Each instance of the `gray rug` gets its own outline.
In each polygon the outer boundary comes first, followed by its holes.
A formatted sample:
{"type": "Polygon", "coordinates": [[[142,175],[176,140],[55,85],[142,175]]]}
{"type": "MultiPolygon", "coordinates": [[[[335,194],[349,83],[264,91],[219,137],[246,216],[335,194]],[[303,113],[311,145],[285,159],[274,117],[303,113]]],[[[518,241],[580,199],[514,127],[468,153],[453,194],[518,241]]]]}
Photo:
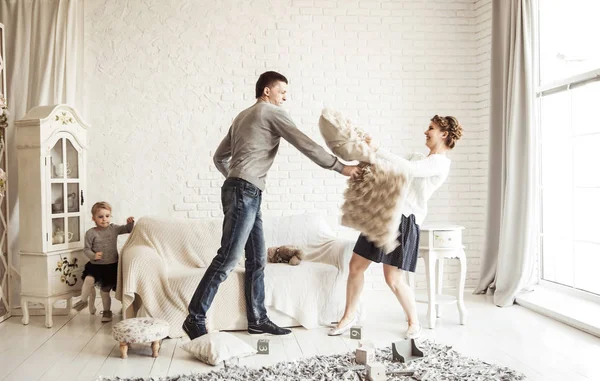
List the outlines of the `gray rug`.
{"type": "MultiPolygon", "coordinates": [[[[508,381],[527,380],[524,375],[509,368],[498,366],[464,356],[453,350],[449,347],[436,344],[427,340],[419,341],[419,346],[426,356],[412,361],[407,364],[396,363],[392,362],[391,348],[382,348],[376,350],[377,361],[386,365],[387,380],[450,381],[508,381]],[[398,373],[408,370],[414,371],[413,376],[405,376],[398,373]]],[[[365,371],[364,366],[355,364],[353,351],[345,354],[322,356],[317,356],[297,361],[279,363],[272,366],[255,369],[226,364],[224,368],[209,373],[185,375],[162,378],[100,378],[101,381],[232,381],[246,380],[263,381],[321,380],[360,381],[365,379],[365,371]]]]}

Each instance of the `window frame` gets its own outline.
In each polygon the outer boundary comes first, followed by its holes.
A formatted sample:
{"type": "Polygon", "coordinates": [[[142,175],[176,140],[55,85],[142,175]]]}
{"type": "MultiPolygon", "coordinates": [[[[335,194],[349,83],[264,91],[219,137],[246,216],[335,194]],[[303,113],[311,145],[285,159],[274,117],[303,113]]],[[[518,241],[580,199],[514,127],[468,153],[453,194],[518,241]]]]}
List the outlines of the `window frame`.
{"type": "MultiPolygon", "coordinates": [[[[570,76],[562,79],[541,83],[541,79],[540,22],[540,0],[535,0],[534,4],[536,11],[534,12],[533,45],[534,55],[533,60],[535,88],[535,119],[538,136],[542,137],[541,108],[543,97],[565,91],[569,91],[585,85],[600,81],[600,67],[570,76]]],[[[600,295],[593,292],[568,285],[544,278],[544,246],[543,205],[544,187],[542,175],[542,169],[544,164],[542,159],[543,145],[541,137],[537,143],[537,157],[540,168],[537,172],[538,192],[538,251],[536,261],[538,281],[539,284],[560,289],[587,299],[600,303],[600,295]]]]}

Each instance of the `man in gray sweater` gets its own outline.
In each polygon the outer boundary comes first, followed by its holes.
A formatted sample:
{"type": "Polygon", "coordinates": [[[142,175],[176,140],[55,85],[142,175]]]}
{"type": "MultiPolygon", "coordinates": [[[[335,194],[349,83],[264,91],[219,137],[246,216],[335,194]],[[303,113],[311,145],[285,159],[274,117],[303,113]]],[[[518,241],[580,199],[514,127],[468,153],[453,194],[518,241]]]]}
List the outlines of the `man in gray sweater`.
{"type": "Polygon", "coordinates": [[[261,204],[267,173],[276,157],[281,137],[286,140],[314,162],[324,168],[334,170],[346,176],[358,176],[361,168],[354,166],[346,166],[299,130],[284,109],[280,107],[286,99],[288,81],[283,75],[269,70],[261,75],[256,84],[256,103],[238,115],[214,155],[214,163],[226,179],[221,189],[221,197],[224,215],[223,230],[220,249],[206,271],[196,290],[188,307],[189,314],[183,324],[183,329],[192,340],[206,333],[206,315],[220,285],[239,261],[242,253],[246,252],[245,271],[245,296],[249,334],[290,334],[290,330],[277,326],[267,316],[265,305],[264,276],[267,255],[262,226],[261,204]]]}

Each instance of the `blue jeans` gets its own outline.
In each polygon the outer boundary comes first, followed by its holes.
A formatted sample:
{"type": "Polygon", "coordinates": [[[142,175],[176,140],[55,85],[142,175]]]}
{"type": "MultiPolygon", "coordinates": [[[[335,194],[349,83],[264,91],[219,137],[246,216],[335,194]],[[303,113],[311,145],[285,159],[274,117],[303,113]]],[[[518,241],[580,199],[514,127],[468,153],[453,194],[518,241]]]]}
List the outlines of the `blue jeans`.
{"type": "Polygon", "coordinates": [[[245,266],[245,296],[248,325],[259,325],[268,320],[265,305],[264,272],[267,254],[265,246],[263,228],[260,208],[262,199],[262,192],[259,188],[244,180],[236,178],[227,178],[221,189],[221,199],[224,213],[223,232],[220,248],[205,273],[196,290],[188,307],[189,317],[194,323],[205,324],[207,312],[211,305],[219,287],[239,261],[244,250],[246,255],[245,266]]]}

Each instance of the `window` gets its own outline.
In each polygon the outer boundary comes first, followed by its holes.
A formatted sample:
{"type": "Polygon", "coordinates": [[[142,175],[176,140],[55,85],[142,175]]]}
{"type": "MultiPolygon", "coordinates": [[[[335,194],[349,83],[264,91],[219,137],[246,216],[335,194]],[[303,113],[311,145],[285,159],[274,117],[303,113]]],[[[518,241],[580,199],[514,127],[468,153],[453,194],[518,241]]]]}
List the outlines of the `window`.
{"type": "Polygon", "coordinates": [[[600,10],[600,3],[596,0],[539,0],[539,45],[540,81],[542,85],[547,85],[596,69],[600,68],[600,31],[597,25],[597,21],[600,10]]]}
{"type": "Polygon", "coordinates": [[[538,4],[539,72],[538,104],[541,139],[542,240],[541,275],[542,279],[600,295],[600,180],[600,47],[600,29],[596,25],[595,19],[600,12],[600,0],[539,0],[538,4]]]}

